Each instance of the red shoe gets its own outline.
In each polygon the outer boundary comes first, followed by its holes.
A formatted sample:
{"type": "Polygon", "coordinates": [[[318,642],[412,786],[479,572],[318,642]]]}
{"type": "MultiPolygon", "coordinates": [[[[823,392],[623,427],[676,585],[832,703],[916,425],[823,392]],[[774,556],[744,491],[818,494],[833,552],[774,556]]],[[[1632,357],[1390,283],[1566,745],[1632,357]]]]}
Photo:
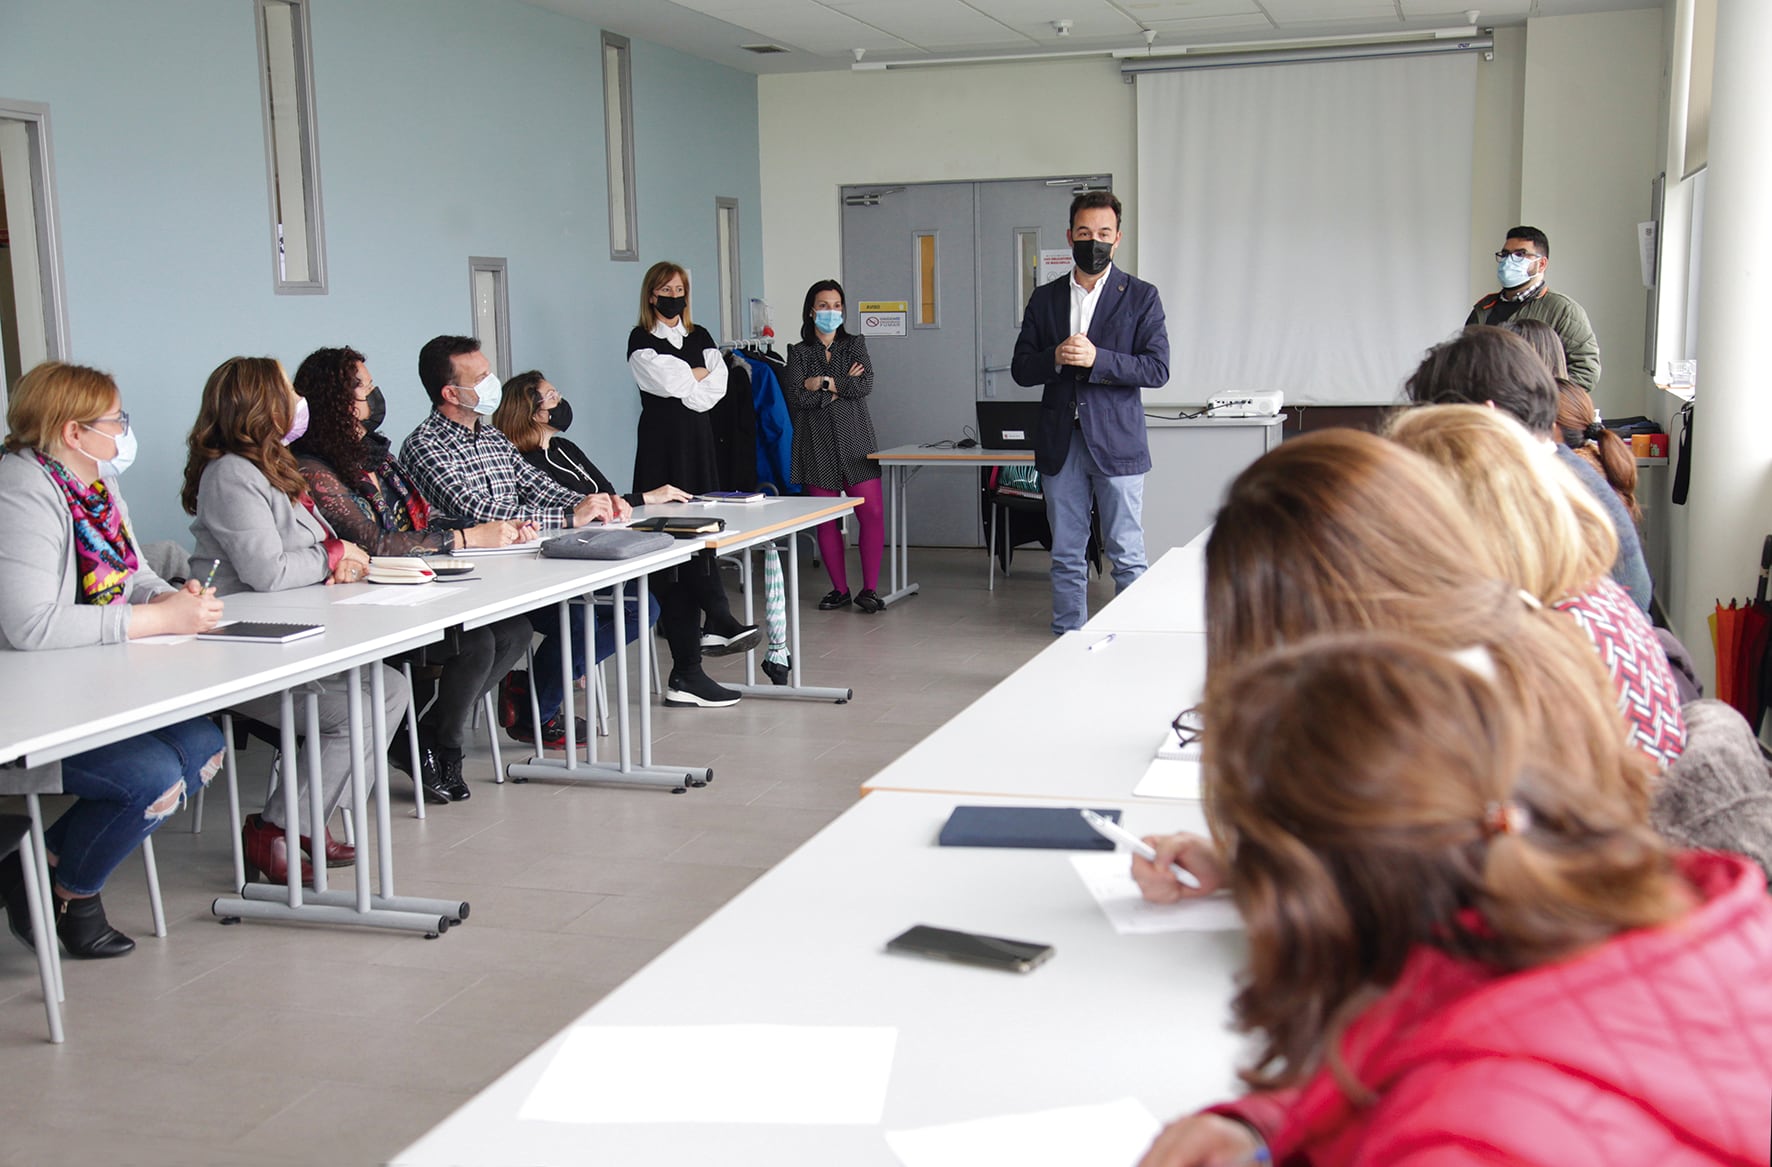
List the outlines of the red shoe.
{"type": "Polygon", "coordinates": [[[512,670],[499,683],[498,708],[500,727],[510,729],[517,724],[520,710],[528,706],[528,676],[526,672],[512,670]]]}
{"type": "MultiPolygon", "coordinates": [[[[286,883],[288,870],[287,843],[283,830],[264,821],[261,815],[247,816],[242,829],[243,852],[249,878],[261,877],[269,883],[286,883]]],[[[311,866],[305,861],[302,865],[302,881],[311,884],[313,874],[311,866]]]]}
{"type": "MultiPolygon", "coordinates": [[[[327,868],[337,868],[351,866],[355,861],[356,851],[354,846],[336,840],[332,837],[328,828],[325,833],[325,860],[327,868]]],[[[313,854],[311,837],[301,836],[300,843],[303,853],[311,858],[313,854]]]]}

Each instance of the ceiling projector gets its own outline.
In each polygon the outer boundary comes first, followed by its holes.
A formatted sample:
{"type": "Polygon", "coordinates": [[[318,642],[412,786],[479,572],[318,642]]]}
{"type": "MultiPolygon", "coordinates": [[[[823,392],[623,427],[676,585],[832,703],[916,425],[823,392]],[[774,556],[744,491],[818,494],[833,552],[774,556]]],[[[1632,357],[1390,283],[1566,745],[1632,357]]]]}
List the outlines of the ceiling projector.
{"type": "Polygon", "coordinates": [[[1278,415],[1283,405],[1284,397],[1282,390],[1251,391],[1223,393],[1210,398],[1207,408],[1207,416],[1227,418],[1244,417],[1269,417],[1278,415]]]}

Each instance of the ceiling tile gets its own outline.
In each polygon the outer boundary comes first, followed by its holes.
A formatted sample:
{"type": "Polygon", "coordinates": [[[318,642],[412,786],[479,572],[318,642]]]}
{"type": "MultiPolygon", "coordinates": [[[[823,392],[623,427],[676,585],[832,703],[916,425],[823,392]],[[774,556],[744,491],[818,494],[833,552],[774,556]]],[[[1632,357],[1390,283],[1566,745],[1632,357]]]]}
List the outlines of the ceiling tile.
{"type": "Polygon", "coordinates": [[[968,0],[972,7],[1040,41],[1058,42],[1060,38],[1052,26],[1054,21],[1065,20],[1071,23],[1071,38],[1107,37],[1137,37],[1141,25],[1134,17],[1105,0],[968,0]]]}
{"type": "Polygon", "coordinates": [[[1028,38],[1012,28],[960,0],[897,0],[887,3],[876,0],[826,0],[833,6],[901,39],[935,52],[956,48],[976,49],[985,47],[1026,48],[1029,44],[1028,38]]]}
{"type": "Polygon", "coordinates": [[[1262,0],[1262,6],[1273,19],[1283,25],[1290,23],[1324,23],[1351,20],[1373,20],[1387,18],[1396,22],[1397,14],[1394,0],[1262,0]]]}
{"type": "Polygon", "coordinates": [[[1465,13],[1473,8],[1479,11],[1479,23],[1487,24],[1493,21],[1519,20],[1529,15],[1533,0],[1471,0],[1462,4],[1455,0],[1400,0],[1403,15],[1410,20],[1430,20],[1449,25],[1467,23],[1465,13]]]}
{"type": "Polygon", "coordinates": [[[1178,20],[1150,21],[1147,25],[1160,33],[1156,42],[1157,47],[1185,44],[1202,37],[1220,38],[1232,34],[1274,34],[1274,26],[1266,17],[1256,16],[1223,16],[1178,20]]]}

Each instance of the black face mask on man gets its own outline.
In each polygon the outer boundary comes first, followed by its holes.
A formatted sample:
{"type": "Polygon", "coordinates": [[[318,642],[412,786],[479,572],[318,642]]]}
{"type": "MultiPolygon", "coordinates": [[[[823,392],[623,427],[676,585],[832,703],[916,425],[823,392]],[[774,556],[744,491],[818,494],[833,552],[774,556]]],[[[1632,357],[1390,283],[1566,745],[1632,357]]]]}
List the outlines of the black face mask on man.
{"type": "Polygon", "coordinates": [[[549,425],[558,432],[564,433],[570,428],[572,420],[572,409],[570,403],[564,399],[560,399],[549,411],[549,425]]]}
{"type": "Polygon", "coordinates": [[[1072,249],[1073,260],[1077,268],[1085,274],[1093,276],[1105,271],[1111,260],[1113,244],[1099,239],[1073,241],[1072,249]]]}

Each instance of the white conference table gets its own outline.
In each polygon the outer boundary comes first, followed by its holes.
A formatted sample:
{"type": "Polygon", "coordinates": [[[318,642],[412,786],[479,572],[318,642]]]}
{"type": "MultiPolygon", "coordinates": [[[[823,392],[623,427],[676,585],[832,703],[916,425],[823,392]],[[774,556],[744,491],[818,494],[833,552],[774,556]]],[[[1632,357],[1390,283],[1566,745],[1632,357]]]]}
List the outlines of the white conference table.
{"type": "Polygon", "coordinates": [[[1123,632],[1107,635],[1085,630],[1066,634],[861,786],[864,793],[889,790],[1069,799],[1103,799],[1177,806],[1176,801],[1137,799],[1131,792],[1148,769],[1174,716],[1200,699],[1204,683],[1205,637],[1197,633],[1123,632]]]}
{"type": "Polygon", "coordinates": [[[1174,548],[1163,554],[1132,584],[1097,612],[1084,626],[1084,631],[1092,633],[1125,632],[1170,632],[1205,633],[1204,560],[1203,540],[1197,540],[1187,546],[1174,548]]]}
{"type": "Polygon", "coordinates": [[[920,591],[920,586],[908,579],[908,510],[906,495],[910,479],[923,467],[982,467],[1033,464],[1034,450],[964,449],[948,446],[901,445],[869,454],[869,458],[881,466],[885,477],[885,505],[888,520],[887,541],[889,548],[888,590],[881,598],[887,606],[920,591]]]}
{"type": "MultiPolygon", "coordinates": [[[[1241,932],[1116,933],[1070,864],[1072,852],[937,847],[935,838],[953,805],[978,799],[885,792],[863,800],[394,1160],[408,1166],[607,1163],[895,1167],[886,1131],[1134,1097],[1164,1121],[1238,1093],[1233,1069],[1245,1046],[1228,1028],[1234,975],[1246,951],[1241,932]],[[520,1119],[519,1110],[571,1029],[581,1026],[688,1026],[740,1023],[809,1026],[890,1026],[899,1034],[879,1125],[619,1124],[562,1123],[520,1119]],[[883,953],[887,939],[919,923],[1053,944],[1057,953],[1025,976],[883,953]]],[[[1137,834],[1203,827],[1196,804],[1122,805],[1125,825],[1137,834]]],[[[677,1089],[686,1095],[722,1089],[722,1083],[686,1063],[677,1089]]]]}

